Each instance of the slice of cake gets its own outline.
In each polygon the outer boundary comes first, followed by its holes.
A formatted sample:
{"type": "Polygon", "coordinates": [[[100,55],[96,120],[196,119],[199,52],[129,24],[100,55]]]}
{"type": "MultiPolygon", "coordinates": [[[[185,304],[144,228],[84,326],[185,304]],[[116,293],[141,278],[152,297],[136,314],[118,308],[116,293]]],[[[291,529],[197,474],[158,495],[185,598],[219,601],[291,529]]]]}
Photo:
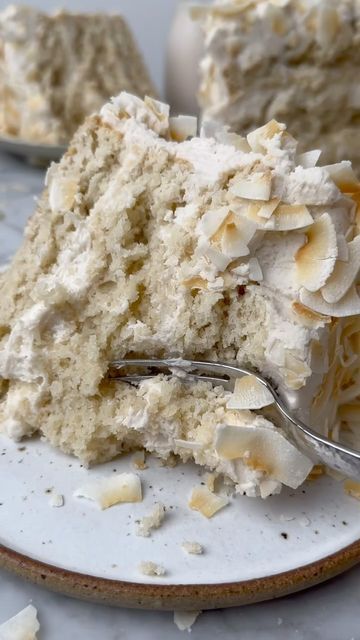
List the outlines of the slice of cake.
{"type": "Polygon", "coordinates": [[[110,96],[118,94],[122,89],[143,97],[156,94],[143,60],[127,24],[120,15],[93,14],[73,14],[62,11],[50,16],[32,7],[11,5],[0,14],[0,132],[27,140],[44,143],[67,143],[86,116],[98,110],[110,96]]]}
{"type": "Polygon", "coordinates": [[[168,106],[122,93],[79,129],[62,161],[49,169],[44,192],[27,227],[24,243],[6,272],[0,275],[0,421],[3,432],[16,439],[40,431],[52,444],[92,464],[140,446],[165,458],[172,452],[227,475],[249,496],[277,492],[282,483],[297,486],[307,477],[312,465],[260,409],[269,403],[252,382],[240,382],[233,394],[204,382],[188,383],[180,377],[159,376],[136,387],[108,379],[109,362],[122,357],[168,357],[233,362],[259,370],[273,382],[295,411],[324,434],[337,436],[341,429],[356,442],[359,407],[359,374],[360,300],[356,286],[360,260],[357,209],[360,187],[348,162],[322,168],[315,167],[318,153],[297,154],[297,143],[287,132],[285,126],[273,121],[250,134],[246,140],[209,124],[196,138],[196,119],[187,117],[169,118],[168,106]]]}
{"type": "Polygon", "coordinates": [[[202,78],[200,96],[204,117],[228,124],[233,130],[243,134],[273,118],[286,123],[291,131],[300,141],[300,149],[317,148],[324,150],[324,162],[334,162],[347,158],[352,160],[355,169],[360,170],[360,152],[357,142],[360,111],[360,91],[355,80],[359,63],[360,5],[359,0],[217,0],[212,6],[198,10],[204,18],[205,52],[201,65],[202,78]]]}

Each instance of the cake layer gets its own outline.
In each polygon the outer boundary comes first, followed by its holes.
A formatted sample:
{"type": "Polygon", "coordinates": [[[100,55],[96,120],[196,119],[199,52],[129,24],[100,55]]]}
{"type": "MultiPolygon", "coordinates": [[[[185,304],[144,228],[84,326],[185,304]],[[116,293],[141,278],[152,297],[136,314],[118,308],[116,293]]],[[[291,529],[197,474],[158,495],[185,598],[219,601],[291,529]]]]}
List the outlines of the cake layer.
{"type": "Polygon", "coordinates": [[[315,166],[319,154],[298,155],[296,141],[274,120],[245,139],[208,124],[199,137],[185,139],[196,132],[196,121],[191,118],[170,118],[167,105],[123,93],[80,127],[60,164],[50,167],[44,192],[26,230],[25,241],[7,271],[0,275],[0,323],[1,429],[16,439],[40,431],[52,443],[90,463],[108,459],[121,452],[141,445],[165,458],[171,451],[225,474],[238,484],[238,490],[253,495],[278,491],[282,483],[300,485],[312,464],[287,441],[272,419],[240,403],[240,388],[232,394],[204,383],[190,384],[180,378],[159,377],[136,388],[106,377],[111,360],[128,357],[175,357],[233,362],[259,370],[271,380],[293,409],[327,435],[346,427],[350,438],[358,405],[360,306],[357,285],[359,261],[356,199],[360,188],[348,162],[322,169],[315,166]]]}
{"type": "Polygon", "coordinates": [[[86,116],[98,110],[107,99],[123,90],[142,96],[156,94],[144,62],[125,20],[119,15],[93,14],[74,14],[61,11],[53,15],[48,15],[30,7],[12,5],[0,14],[0,131],[26,140],[48,143],[67,143],[86,116]]]}
{"type": "Polygon", "coordinates": [[[199,9],[205,28],[205,53],[201,64],[202,78],[200,97],[204,117],[230,125],[233,130],[243,134],[273,118],[286,123],[293,135],[299,139],[300,149],[317,148],[323,150],[323,163],[340,161],[345,158],[352,160],[355,170],[360,169],[360,156],[357,139],[360,110],[360,92],[354,79],[359,65],[360,5],[359,0],[217,0],[212,7],[199,9]]]}

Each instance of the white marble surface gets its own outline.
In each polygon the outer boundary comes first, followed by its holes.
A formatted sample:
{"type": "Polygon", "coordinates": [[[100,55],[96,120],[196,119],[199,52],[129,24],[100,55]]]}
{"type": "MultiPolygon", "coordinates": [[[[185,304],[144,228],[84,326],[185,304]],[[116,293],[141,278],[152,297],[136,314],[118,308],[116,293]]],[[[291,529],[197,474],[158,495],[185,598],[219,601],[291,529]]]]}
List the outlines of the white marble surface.
{"type": "MultiPolygon", "coordinates": [[[[359,607],[360,567],[328,583],[299,594],[276,601],[236,609],[208,612],[201,615],[192,630],[192,639],[255,640],[360,640],[359,607]]],[[[75,640],[126,640],[154,639],[165,640],[181,637],[181,632],[174,626],[171,613],[164,613],[116,609],[80,602],[48,592],[0,571],[0,623],[31,602],[38,608],[41,625],[40,640],[61,640],[65,637],[75,640]]],[[[43,170],[29,166],[9,156],[0,155],[0,212],[6,215],[0,222],[0,263],[8,259],[21,241],[22,230],[26,220],[35,206],[35,199],[41,190],[44,176],[43,170]]]]}

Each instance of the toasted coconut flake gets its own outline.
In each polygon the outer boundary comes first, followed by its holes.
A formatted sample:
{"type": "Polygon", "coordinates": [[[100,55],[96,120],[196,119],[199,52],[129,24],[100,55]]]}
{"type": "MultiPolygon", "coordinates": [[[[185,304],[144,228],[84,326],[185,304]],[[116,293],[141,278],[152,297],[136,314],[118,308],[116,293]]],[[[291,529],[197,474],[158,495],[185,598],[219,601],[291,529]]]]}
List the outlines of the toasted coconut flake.
{"type": "Polygon", "coordinates": [[[174,442],[175,445],[180,448],[187,449],[191,451],[195,451],[200,450],[203,448],[203,444],[200,442],[186,440],[180,439],[175,439],[174,442]]]}
{"type": "Polygon", "coordinates": [[[263,218],[269,219],[272,215],[280,203],[280,199],[278,198],[273,198],[267,202],[261,203],[261,204],[258,210],[257,215],[263,218]]]}
{"type": "Polygon", "coordinates": [[[352,480],[346,480],[344,483],[344,491],[350,495],[351,496],[359,500],[360,500],[360,483],[356,482],[352,480]]]}
{"type": "Polygon", "coordinates": [[[191,555],[199,555],[203,554],[204,549],[200,543],[191,541],[184,541],[181,546],[184,550],[187,553],[191,555]]]}
{"type": "Polygon", "coordinates": [[[251,150],[246,138],[243,137],[235,133],[229,132],[224,130],[224,131],[217,134],[216,138],[218,142],[227,145],[235,147],[236,149],[245,153],[249,153],[251,150]]]}
{"type": "Polygon", "coordinates": [[[310,226],[306,233],[307,239],[307,243],[298,250],[295,258],[297,270],[297,276],[298,282],[310,292],[316,292],[324,286],[334,269],[338,253],[336,231],[329,214],[325,213],[314,223],[310,226]]]}
{"type": "Polygon", "coordinates": [[[248,175],[249,176],[237,175],[232,181],[229,190],[235,196],[246,199],[255,200],[267,201],[271,199],[272,180],[271,171],[265,171],[263,172],[255,172],[248,175]]]}
{"type": "Polygon", "coordinates": [[[232,223],[233,224],[227,224],[222,237],[221,242],[221,249],[224,254],[232,259],[247,256],[250,252],[248,247],[245,243],[242,235],[239,229],[236,224],[232,223]]]}
{"type": "Polygon", "coordinates": [[[255,378],[255,376],[249,375],[237,379],[235,383],[234,393],[230,398],[227,404],[228,409],[252,410],[264,408],[274,403],[274,398],[268,389],[255,378]]]}
{"type": "Polygon", "coordinates": [[[189,138],[195,137],[197,134],[197,118],[193,116],[180,115],[176,117],[170,117],[169,121],[170,135],[174,141],[181,142],[189,138]]]}
{"type": "Polygon", "coordinates": [[[165,518],[166,511],[165,506],[161,503],[157,503],[154,507],[153,511],[147,516],[144,516],[140,521],[137,528],[136,533],[139,536],[146,537],[150,537],[152,530],[160,528],[165,518]]]}
{"type": "Polygon", "coordinates": [[[348,291],[353,284],[359,272],[360,266],[360,236],[357,236],[353,241],[348,244],[349,257],[347,262],[337,261],[333,272],[323,288],[320,290],[325,301],[331,304],[338,302],[348,291]]]}
{"type": "Polygon", "coordinates": [[[251,202],[245,210],[244,213],[248,219],[255,223],[261,229],[266,229],[267,231],[275,229],[275,223],[271,216],[268,220],[259,214],[262,209],[262,207],[259,203],[251,202]]]}
{"type": "Polygon", "coordinates": [[[37,611],[35,607],[31,605],[29,605],[17,614],[2,624],[0,626],[0,640],[36,640],[40,625],[37,618],[37,611]]]}
{"type": "Polygon", "coordinates": [[[342,161],[342,162],[331,165],[324,166],[323,168],[327,170],[332,179],[336,185],[343,193],[352,194],[358,193],[360,190],[360,183],[354,172],[350,161],[342,161]]]}
{"type": "Polygon", "coordinates": [[[174,623],[181,632],[186,630],[190,632],[193,625],[198,617],[201,613],[201,611],[174,611],[174,623]]]}
{"type": "Polygon", "coordinates": [[[213,472],[212,473],[206,472],[203,477],[205,484],[209,490],[209,491],[214,492],[215,490],[215,483],[218,477],[218,474],[213,472]]]}
{"type": "Polygon", "coordinates": [[[263,279],[263,275],[261,267],[259,262],[257,258],[254,257],[249,259],[249,278],[254,281],[257,282],[261,282],[263,279]]]}
{"type": "Polygon", "coordinates": [[[198,487],[194,487],[191,493],[189,504],[190,509],[198,511],[207,518],[210,518],[229,503],[229,500],[225,497],[214,494],[205,486],[198,487]]]}
{"type": "Polygon", "coordinates": [[[166,571],[164,567],[151,561],[144,561],[140,563],[139,568],[140,573],[147,576],[154,576],[160,577],[165,575],[166,571]]]}
{"type": "Polygon", "coordinates": [[[339,408],[338,415],[341,420],[345,422],[354,423],[358,423],[360,419],[360,408],[359,404],[355,404],[347,403],[349,404],[344,404],[339,408]]]}
{"type": "Polygon", "coordinates": [[[300,294],[300,300],[304,305],[317,312],[326,315],[334,317],[346,317],[360,314],[360,298],[357,292],[356,286],[353,285],[342,299],[336,303],[330,304],[325,301],[320,292],[311,293],[305,289],[301,289],[300,294]]]}
{"type": "Polygon", "coordinates": [[[224,222],[229,216],[229,207],[222,207],[219,209],[211,210],[205,213],[200,220],[198,224],[198,231],[203,234],[204,234],[207,239],[213,238],[216,233],[222,226],[224,222]]]}
{"type": "Polygon", "coordinates": [[[226,256],[220,251],[213,247],[210,246],[205,249],[203,254],[212,264],[216,266],[219,271],[221,272],[225,271],[227,267],[232,260],[231,256],[226,256]]]}
{"type": "Polygon", "coordinates": [[[202,278],[198,276],[194,276],[194,277],[186,279],[187,280],[182,281],[182,284],[192,290],[198,289],[199,290],[206,290],[208,287],[208,282],[206,281],[202,278]]]}
{"type": "Polygon", "coordinates": [[[303,205],[292,205],[280,204],[273,213],[271,220],[274,220],[274,230],[279,231],[286,231],[300,229],[312,225],[314,221],[307,207],[303,205]]]}
{"type": "Polygon", "coordinates": [[[143,450],[139,450],[134,453],[131,460],[134,467],[139,470],[143,470],[147,469],[147,467],[145,459],[145,451],[143,450]]]}
{"type": "Polygon", "coordinates": [[[280,123],[273,119],[263,126],[251,132],[247,136],[247,140],[252,150],[257,153],[266,153],[267,150],[264,144],[264,140],[272,139],[275,135],[280,134],[287,128],[284,124],[280,123]]]}
{"type": "Polygon", "coordinates": [[[307,327],[316,329],[322,327],[323,325],[331,322],[331,318],[325,315],[316,312],[305,306],[299,302],[292,302],[292,309],[298,317],[301,322],[307,327]]]}
{"type": "Polygon", "coordinates": [[[136,474],[130,473],[123,473],[91,481],[78,489],[74,492],[74,496],[95,501],[101,509],[106,509],[118,503],[133,503],[142,501],[142,495],[140,478],[136,474]]]}
{"type": "Polygon", "coordinates": [[[297,164],[301,166],[306,169],[315,167],[316,166],[321,155],[321,150],[313,150],[299,155],[297,158],[297,164]]]}
{"type": "Polygon", "coordinates": [[[312,462],[295,448],[284,436],[280,430],[274,428],[257,426],[255,427],[221,425],[217,427],[217,432],[215,448],[219,456],[227,460],[243,459],[248,464],[256,460],[256,468],[262,469],[272,478],[294,489],[304,482],[312,467],[312,462]],[[250,451],[250,458],[244,458],[246,451],[250,451]]]}
{"type": "Polygon", "coordinates": [[[338,235],[337,242],[338,240],[338,260],[345,262],[348,262],[349,258],[349,246],[347,241],[346,240],[344,235],[338,235]]]}

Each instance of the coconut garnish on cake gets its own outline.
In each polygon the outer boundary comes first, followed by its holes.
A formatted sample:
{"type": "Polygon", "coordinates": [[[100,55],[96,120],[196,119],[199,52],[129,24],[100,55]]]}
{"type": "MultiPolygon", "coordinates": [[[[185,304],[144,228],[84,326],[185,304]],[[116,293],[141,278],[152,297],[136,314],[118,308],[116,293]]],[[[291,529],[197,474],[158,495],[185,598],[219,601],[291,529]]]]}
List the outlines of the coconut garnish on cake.
{"type": "Polygon", "coordinates": [[[39,143],[64,144],[68,142],[85,117],[98,110],[107,99],[124,89],[142,97],[147,94],[156,96],[156,92],[136,43],[126,22],[120,15],[94,14],[75,14],[63,11],[50,15],[28,6],[11,5],[0,14],[0,133],[39,143]]]}
{"type": "Polygon", "coordinates": [[[323,162],[335,162],[344,158],[352,160],[356,170],[360,169],[360,155],[357,142],[360,107],[360,91],[355,81],[359,60],[359,34],[360,2],[356,0],[216,0],[209,6],[200,6],[193,13],[204,25],[204,54],[201,64],[201,83],[199,97],[204,117],[229,125],[233,131],[247,132],[274,118],[286,123],[304,151],[313,147],[323,150],[323,162]]]}
{"type": "MultiPolygon", "coordinates": [[[[108,460],[120,453],[143,448],[166,460],[171,453],[197,463],[235,483],[238,492],[253,496],[278,492],[283,484],[296,488],[307,478],[313,463],[288,440],[273,415],[269,397],[251,378],[238,382],[233,393],[205,382],[188,383],[182,377],[159,375],[136,386],[110,380],[109,363],[119,358],[146,357],[198,359],[236,363],[262,372],[276,387],[291,409],[321,433],[358,443],[360,300],[357,289],[357,203],[360,187],[347,161],[331,167],[313,167],[318,155],[298,156],[296,143],[284,126],[273,121],[243,139],[215,126],[203,128],[199,136],[179,141],[181,119],[176,121],[176,140],[172,139],[173,123],[166,104],[121,93],[79,129],[60,163],[49,168],[43,194],[25,232],[25,242],[0,278],[0,419],[2,431],[15,440],[39,432],[52,444],[90,464],[108,460]]],[[[190,498],[194,508],[201,508],[203,485],[190,498]]],[[[190,132],[185,118],[184,137],[190,132]]]]}

